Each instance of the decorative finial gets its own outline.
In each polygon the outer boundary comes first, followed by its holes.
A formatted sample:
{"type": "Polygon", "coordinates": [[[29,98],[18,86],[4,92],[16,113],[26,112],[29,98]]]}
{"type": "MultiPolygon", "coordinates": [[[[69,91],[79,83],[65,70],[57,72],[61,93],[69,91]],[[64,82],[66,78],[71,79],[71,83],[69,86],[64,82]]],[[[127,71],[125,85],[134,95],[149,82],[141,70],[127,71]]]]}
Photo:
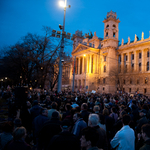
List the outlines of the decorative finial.
{"type": "Polygon", "coordinates": [[[144,32],[142,32],[142,36],[141,40],[144,40],[144,32]]]}
{"type": "Polygon", "coordinates": [[[137,42],[137,35],[135,33],[135,37],[134,42],[137,42]]]}
{"type": "Polygon", "coordinates": [[[128,37],[128,44],[130,44],[130,37],[128,37]]]}
{"type": "Polygon", "coordinates": [[[121,46],[125,45],[124,44],[124,39],[122,37],[122,41],[121,46]]]}

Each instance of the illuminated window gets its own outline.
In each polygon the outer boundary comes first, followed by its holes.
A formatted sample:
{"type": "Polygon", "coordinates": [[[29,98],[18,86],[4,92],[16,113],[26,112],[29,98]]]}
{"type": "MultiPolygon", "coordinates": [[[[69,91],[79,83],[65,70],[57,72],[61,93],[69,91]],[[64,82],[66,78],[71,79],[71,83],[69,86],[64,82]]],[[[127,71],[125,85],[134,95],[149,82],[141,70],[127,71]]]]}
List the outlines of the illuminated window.
{"type": "Polygon", "coordinates": [[[145,80],[145,84],[149,83],[148,82],[148,78],[146,76],[145,80]]]}

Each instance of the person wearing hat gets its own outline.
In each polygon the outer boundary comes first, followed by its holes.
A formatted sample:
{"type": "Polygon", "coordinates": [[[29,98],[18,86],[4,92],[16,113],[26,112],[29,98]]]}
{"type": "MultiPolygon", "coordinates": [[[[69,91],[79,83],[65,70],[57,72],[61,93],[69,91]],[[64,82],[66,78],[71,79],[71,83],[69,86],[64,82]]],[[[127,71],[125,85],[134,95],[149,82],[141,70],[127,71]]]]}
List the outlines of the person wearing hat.
{"type": "Polygon", "coordinates": [[[137,125],[135,129],[136,129],[137,133],[140,133],[142,125],[146,124],[147,122],[148,124],[148,120],[146,116],[147,112],[145,109],[143,109],[139,111],[139,115],[141,118],[137,121],[137,125]]]}
{"type": "Polygon", "coordinates": [[[82,149],[80,147],[80,140],[74,135],[70,132],[71,125],[69,120],[68,119],[64,119],[62,122],[61,126],[62,132],[61,132],[57,135],[54,136],[51,140],[46,150],[57,150],[61,149],[68,150],[78,150],[82,149]]]}

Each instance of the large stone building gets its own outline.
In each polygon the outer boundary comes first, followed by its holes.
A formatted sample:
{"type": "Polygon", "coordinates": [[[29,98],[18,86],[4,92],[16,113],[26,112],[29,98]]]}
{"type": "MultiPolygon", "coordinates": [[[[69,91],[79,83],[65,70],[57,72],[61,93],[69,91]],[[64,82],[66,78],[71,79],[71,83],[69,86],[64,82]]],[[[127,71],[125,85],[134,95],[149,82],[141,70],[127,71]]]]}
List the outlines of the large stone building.
{"type": "Polygon", "coordinates": [[[107,17],[103,20],[104,26],[104,38],[98,38],[95,31],[94,35],[87,34],[86,36],[82,36],[82,32],[78,31],[74,34],[73,39],[73,49],[72,54],[74,61],[72,67],[72,71],[70,76],[71,82],[71,87],[73,84],[73,68],[75,68],[75,79],[74,81],[75,89],[79,89],[84,91],[87,90],[89,91],[94,90],[101,92],[111,93],[115,93],[118,89],[126,92],[133,93],[136,91],[143,94],[150,95],[150,52],[150,36],[148,39],[144,39],[144,32],[140,40],[136,35],[134,41],[130,41],[130,38],[128,38],[128,42],[125,44],[123,38],[120,46],[118,37],[119,35],[119,24],[120,20],[117,17],[116,13],[111,11],[107,13],[107,17]]]}

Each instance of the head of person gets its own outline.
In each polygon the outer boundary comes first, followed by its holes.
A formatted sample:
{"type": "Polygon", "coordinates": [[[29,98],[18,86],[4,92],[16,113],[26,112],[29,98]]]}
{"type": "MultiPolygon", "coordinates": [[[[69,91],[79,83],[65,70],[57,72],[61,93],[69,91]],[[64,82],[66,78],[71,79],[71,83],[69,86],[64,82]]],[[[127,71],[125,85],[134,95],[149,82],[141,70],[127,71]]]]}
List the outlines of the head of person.
{"type": "Polygon", "coordinates": [[[57,109],[57,103],[56,102],[52,102],[51,107],[53,109],[57,109]]]}
{"type": "Polygon", "coordinates": [[[129,125],[129,124],[131,120],[131,119],[130,115],[126,114],[124,115],[123,115],[122,119],[123,125],[129,125]]]}
{"type": "Polygon", "coordinates": [[[99,137],[99,135],[96,129],[91,127],[87,127],[83,129],[81,133],[81,135],[82,135],[80,139],[81,143],[81,147],[83,148],[83,147],[87,149],[92,148],[90,147],[95,147],[97,144],[99,137]]]}
{"type": "Polygon", "coordinates": [[[115,107],[112,107],[111,110],[112,113],[116,113],[117,112],[115,107]]]}
{"type": "Polygon", "coordinates": [[[69,119],[64,119],[61,124],[61,127],[62,131],[70,131],[71,127],[71,124],[69,119]]]}
{"type": "Polygon", "coordinates": [[[73,120],[75,123],[78,119],[82,118],[81,113],[78,112],[74,114],[73,116],[73,120]]]}
{"type": "Polygon", "coordinates": [[[103,115],[107,116],[108,114],[109,116],[109,110],[106,108],[104,108],[103,111],[103,115]]]}
{"type": "Polygon", "coordinates": [[[97,105],[95,105],[93,109],[93,110],[95,113],[100,111],[100,107],[97,105]]]}
{"type": "Polygon", "coordinates": [[[50,96],[48,94],[46,97],[47,102],[48,101],[50,101],[50,96]]]}
{"type": "Polygon", "coordinates": [[[88,122],[88,126],[89,126],[93,127],[98,125],[99,121],[99,116],[98,115],[93,113],[94,114],[89,114],[88,122]]]}
{"type": "Polygon", "coordinates": [[[144,140],[145,141],[148,139],[150,139],[150,124],[145,124],[141,127],[141,131],[142,137],[144,140]]]}
{"type": "Polygon", "coordinates": [[[70,111],[72,107],[71,107],[70,103],[68,103],[65,105],[65,109],[68,111],[70,111]]]}
{"type": "Polygon", "coordinates": [[[81,106],[81,110],[87,110],[88,108],[88,107],[87,103],[83,103],[81,106]]]}
{"type": "Polygon", "coordinates": [[[32,106],[30,102],[31,101],[28,101],[26,102],[27,108],[31,108],[32,106]]]}
{"type": "Polygon", "coordinates": [[[51,119],[60,119],[59,113],[56,111],[55,110],[52,114],[51,119]]]}
{"type": "Polygon", "coordinates": [[[47,108],[41,108],[41,115],[48,116],[48,112],[47,108]]]}
{"type": "Polygon", "coordinates": [[[14,140],[18,140],[25,139],[26,135],[26,129],[22,126],[23,127],[18,127],[14,130],[13,134],[14,140]]]}
{"type": "Polygon", "coordinates": [[[21,127],[22,126],[22,122],[20,118],[16,118],[14,119],[14,123],[15,129],[17,127],[21,127]]]}
{"type": "Polygon", "coordinates": [[[143,109],[139,111],[140,118],[141,117],[146,116],[147,112],[145,109],[143,109]]]}
{"type": "Polygon", "coordinates": [[[120,118],[124,117],[122,116],[128,113],[124,110],[123,109],[120,113],[120,118]]]}

